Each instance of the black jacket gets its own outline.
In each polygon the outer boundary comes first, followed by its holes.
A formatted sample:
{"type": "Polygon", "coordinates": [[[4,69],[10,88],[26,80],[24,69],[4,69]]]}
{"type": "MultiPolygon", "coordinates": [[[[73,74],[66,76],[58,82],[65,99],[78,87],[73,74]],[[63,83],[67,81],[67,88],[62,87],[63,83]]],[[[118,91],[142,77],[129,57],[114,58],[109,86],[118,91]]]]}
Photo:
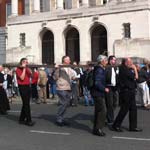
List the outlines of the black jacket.
{"type": "Polygon", "coordinates": [[[94,80],[93,78],[94,82],[94,86],[91,91],[92,96],[95,97],[100,97],[98,96],[103,97],[104,97],[105,93],[105,86],[106,88],[105,79],[105,69],[100,66],[96,66],[95,68],[94,66],[94,78],[93,76],[94,80]]]}
{"type": "Polygon", "coordinates": [[[119,68],[119,87],[120,91],[128,90],[132,90],[136,89],[137,86],[136,85],[135,74],[133,70],[129,68],[124,65],[121,65],[119,68]]]}
{"type": "MultiPolygon", "coordinates": [[[[106,67],[105,76],[105,81],[106,79],[105,83],[106,81],[106,86],[110,86],[111,84],[112,68],[114,66],[109,65],[106,67]]],[[[114,67],[114,68],[116,76],[116,86],[117,88],[118,81],[118,77],[117,68],[119,70],[117,66],[114,67]]]]}

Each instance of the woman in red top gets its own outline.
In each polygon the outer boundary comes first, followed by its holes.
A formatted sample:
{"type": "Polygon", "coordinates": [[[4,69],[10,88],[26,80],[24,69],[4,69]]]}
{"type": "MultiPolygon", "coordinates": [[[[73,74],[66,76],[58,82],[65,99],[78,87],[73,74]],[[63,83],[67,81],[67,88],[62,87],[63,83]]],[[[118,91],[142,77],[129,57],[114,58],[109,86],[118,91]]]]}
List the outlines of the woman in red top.
{"type": "Polygon", "coordinates": [[[33,68],[32,75],[32,82],[31,86],[32,92],[32,101],[38,103],[38,93],[37,86],[39,75],[37,68],[33,68]]]}
{"type": "Polygon", "coordinates": [[[33,126],[34,125],[34,121],[33,123],[31,118],[30,103],[30,99],[31,91],[30,86],[31,70],[27,67],[28,63],[28,62],[27,58],[22,58],[20,61],[20,65],[21,66],[17,67],[16,72],[18,85],[20,94],[22,101],[22,108],[20,116],[19,121],[20,124],[24,124],[29,126],[33,126]]]}

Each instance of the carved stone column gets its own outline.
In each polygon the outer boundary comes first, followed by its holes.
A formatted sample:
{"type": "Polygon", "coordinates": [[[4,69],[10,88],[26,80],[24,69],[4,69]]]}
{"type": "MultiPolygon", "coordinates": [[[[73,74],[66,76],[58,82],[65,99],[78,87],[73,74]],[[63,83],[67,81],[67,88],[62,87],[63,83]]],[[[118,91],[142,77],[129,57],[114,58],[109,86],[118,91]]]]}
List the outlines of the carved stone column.
{"type": "Polygon", "coordinates": [[[72,0],[72,8],[79,8],[79,0],[72,0]]]}
{"type": "Polygon", "coordinates": [[[84,7],[88,7],[89,5],[89,0],[82,0],[82,6],[84,7]]]}
{"type": "Polygon", "coordinates": [[[12,10],[11,15],[14,16],[18,16],[18,0],[12,0],[12,10]]]}
{"type": "Polygon", "coordinates": [[[52,11],[56,9],[56,0],[50,0],[50,11],[52,11]]]}
{"type": "Polygon", "coordinates": [[[33,12],[40,12],[40,0],[34,0],[34,4],[32,5],[34,5],[33,12]]]}
{"type": "Polygon", "coordinates": [[[63,4],[63,0],[57,0],[56,3],[57,1],[56,6],[56,8],[62,10],[60,9],[64,9],[63,4]]]}

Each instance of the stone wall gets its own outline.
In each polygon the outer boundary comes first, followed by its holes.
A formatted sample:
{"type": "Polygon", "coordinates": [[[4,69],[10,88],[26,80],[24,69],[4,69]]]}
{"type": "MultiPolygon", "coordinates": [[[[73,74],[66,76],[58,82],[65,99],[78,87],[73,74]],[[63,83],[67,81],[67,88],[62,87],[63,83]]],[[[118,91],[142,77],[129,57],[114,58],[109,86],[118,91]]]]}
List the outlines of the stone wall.
{"type": "Polygon", "coordinates": [[[2,64],[6,62],[6,39],[5,41],[6,37],[5,39],[6,35],[6,31],[5,28],[0,28],[0,64],[2,64]]]}
{"type": "Polygon", "coordinates": [[[149,56],[150,50],[150,39],[140,39],[136,38],[138,39],[128,39],[116,40],[114,44],[114,53],[116,56],[117,57],[123,57],[121,56],[128,57],[133,57],[146,58],[150,60],[150,54],[149,56]]]}

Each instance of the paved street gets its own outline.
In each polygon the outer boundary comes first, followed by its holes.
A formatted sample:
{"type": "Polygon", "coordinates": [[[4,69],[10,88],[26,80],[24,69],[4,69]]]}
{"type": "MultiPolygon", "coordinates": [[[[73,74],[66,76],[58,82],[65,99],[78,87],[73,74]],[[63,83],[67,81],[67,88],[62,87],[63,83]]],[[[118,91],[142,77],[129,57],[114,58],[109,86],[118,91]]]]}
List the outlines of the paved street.
{"type": "Polygon", "coordinates": [[[143,132],[139,133],[132,133],[127,131],[128,125],[128,118],[123,122],[124,132],[122,133],[118,133],[111,131],[106,127],[104,130],[107,134],[106,137],[98,137],[91,134],[92,128],[93,110],[92,106],[87,107],[80,105],[77,107],[70,107],[66,117],[70,119],[71,125],[70,127],[59,127],[55,125],[55,114],[57,110],[57,104],[41,104],[39,105],[35,104],[31,104],[33,120],[37,122],[34,127],[30,127],[23,125],[18,125],[18,118],[21,108],[21,104],[13,103],[9,112],[7,116],[0,116],[0,150],[150,150],[150,111],[143,110],[139,109],[138,112],[138,126],[143,128],[143,132]]]}

